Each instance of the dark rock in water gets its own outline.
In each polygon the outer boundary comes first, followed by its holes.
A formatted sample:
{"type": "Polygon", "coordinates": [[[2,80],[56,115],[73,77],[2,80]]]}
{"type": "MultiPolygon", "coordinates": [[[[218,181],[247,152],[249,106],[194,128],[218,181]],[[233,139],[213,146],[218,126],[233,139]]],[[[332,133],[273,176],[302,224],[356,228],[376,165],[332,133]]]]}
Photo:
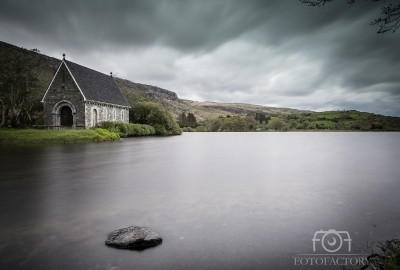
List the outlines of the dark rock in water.
{"type": "Polygon", "coordinates": [[[161,243],[162,239],[160,235],[152,230],[146,227],[131,226],[131,227],[119,229],[112,232],[109,237],[106,241],[106,245],[114,246],[120,248],[127,248],[138,249],[156,245],[161,243]]]}

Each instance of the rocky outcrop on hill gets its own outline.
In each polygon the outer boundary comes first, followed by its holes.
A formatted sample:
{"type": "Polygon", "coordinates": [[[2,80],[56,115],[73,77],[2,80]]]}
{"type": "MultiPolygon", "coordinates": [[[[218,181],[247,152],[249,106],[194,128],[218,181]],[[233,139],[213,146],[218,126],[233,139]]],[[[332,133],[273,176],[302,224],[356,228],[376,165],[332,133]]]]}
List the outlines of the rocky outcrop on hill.
{"type": "Polygon", "coordinates": [[[154,86],[142,84],[137,83],[137,85],[138,89],[142,91],[147,98],[148,96],[151,100],[156,101],[161,99],[165,99],[174,101],[178,101],[179,99],[176,93],[171,91],[154,86]]]}
{"type": "Polygon", "coordinates": [[[183,103],[192,108],[194,111],[201,112],[201,114],[209,115],[214,117],[230,115],[243,115],[259,113],[268,114],[287,114],[303,112],[309,112],[300,110],[287,108],[280,108],[249,104],[241,103],[224,103],[212,102],[208,101],[202,102],[187,100],[182,100],[183,103]]]}
{"type": "Polygon", "coordinates": [[[117,84],[121,90],[130,91],[139,91],[144,96],[142,97],[147,97],[149,100],[162,103],[164,100],[179,101],[179,99],[176,93],[171,91],[154,86],[143,84],[137,83],[127,80],[119,78],[115,78],[117,84]]]}

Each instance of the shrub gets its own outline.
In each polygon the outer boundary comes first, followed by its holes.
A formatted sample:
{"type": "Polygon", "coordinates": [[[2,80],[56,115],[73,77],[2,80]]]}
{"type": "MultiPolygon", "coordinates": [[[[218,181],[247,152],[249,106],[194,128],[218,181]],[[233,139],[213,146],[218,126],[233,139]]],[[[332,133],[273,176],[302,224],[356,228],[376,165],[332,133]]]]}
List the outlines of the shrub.
{"type": "Polygon", "coordinates": [[[156,134],[161,135],[168,135],[168,132],[164,126],[160,124],[156,123],[157,124],[153,124],[155,125],[153,126],[156,132],[156,134]]]}
{"type": "Polygon", "coordinates": [[[106,129],[111,132],[113,132],[117,133],[121,137],[143,136],[150,135],[154,135],[156,134],[156,130],[154,127],[147,125],[136,124],[130,123],[129,124],[121,122],[115,121],[103,121],[98,124],[99,127],[106,129]]]}
{"type": "Polygon", "coordinates": [[[206,126],[198,126],[196,129],[197,132],[207,132],[208,131],[206,126]]]}
{"type": "Polygon", "coordinates": [[[379,123],[372,123],[371,127],[369,128],[372,130],[383,130],[384,128],[383,124],[379,123]]]}
{"type": "Polygon", "coordinates": [[[101,128],[96,128],[94,129],[98,134],[99,135],[97,139],[102,141],[105,140],[114,140],[119,139],[120,136],[117,133],[109,131],[109,130],[101,128]]]}
{"type": "Polygon", "coordinates": [[[183,133],[179,126],[177,122],[175,122],[171,114],[160,104],[152,102],[140,102],[130,109],[130,119],[135,123],[149,125],[153,127],[158,135],[177,135],[183,133]]]}
{"type": "Polygon", "coordinates": [[[267,125],[269,125],[271,129],[278,130],[278,131],[283,129],[284,125],[285,127],[285,122],[284,122],[280,120],[275,120],[273,121],[269,124],[267,125]]]}
{"type": "MultiPolygon", "coordinates": [[[[218,131],[237,132],[248,131],[253,129],[257,125],[257,121],[252,117],[239,117],[233,116],[235,117],[225,118],[219,118],[215,119],[209,124],[208,129],[209,131],[213,132],[218,131]]],[[[201,131],[205,131],[204,129],[201,131]]]]}

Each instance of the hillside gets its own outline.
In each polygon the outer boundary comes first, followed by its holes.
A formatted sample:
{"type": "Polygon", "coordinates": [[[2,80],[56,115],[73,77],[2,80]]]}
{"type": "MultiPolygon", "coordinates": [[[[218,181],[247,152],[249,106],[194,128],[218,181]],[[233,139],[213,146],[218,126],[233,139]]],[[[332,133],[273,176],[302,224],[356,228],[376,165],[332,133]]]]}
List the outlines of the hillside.
{"type": "Polygon", "coordinates": [[[183,99],[179,98],[176,93],[171,91],[154,86],[131,82],[131,81],[119,78],[116,78],[116,83],[123,92],[127,99],[134,101],[147,99],[161,104],[168,109],[169,109],[176,119],[182,113],[193,113],[198,121],[212,120],[220,116],[233,115],[244,115],[257,113],[272,114],[289,114],[310,111],[304,111],[287,108],[279,108],[256,105],[241,103],[221,103],[208,101],[202,102],[183,99]]]}

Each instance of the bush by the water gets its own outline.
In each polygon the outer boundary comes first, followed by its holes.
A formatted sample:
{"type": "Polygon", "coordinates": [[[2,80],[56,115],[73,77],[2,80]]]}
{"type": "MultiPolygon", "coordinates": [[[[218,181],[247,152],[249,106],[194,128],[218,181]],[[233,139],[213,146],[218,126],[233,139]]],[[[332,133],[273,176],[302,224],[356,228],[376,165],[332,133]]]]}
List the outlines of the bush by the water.
{"type": "Polygon", "coordinates": [[[196,132],[196,129],[189,127],[183,127],[182,130],[184,132],[196,132]]]}
{"type": "Polygon", "coordinates": [[[182,133],[182,131],[177,123],[173,118],[170,112],[167,110],[160,104],[152,102],[139,102],[133,106],[130,110],[130,120],[134,123],[142,124],[147,125],[154,127],[157,135],[178,135],[182,133]]]}
{"type": "Polygon", "coordinates": [[[253,130],[256,125],[257,125],[257,121],[252,117],[246,116],[248,117],[230,117],[230,116],[226,118],[222,117],[221,117],[214,120],[210,123],[208,129],[212,132],[219,131],[223,131],[240,132],[253,130]]]}
{"type": "Polygon", "coordinates": [[[96,128],[94,129],[98,134],[98,136],[96,136],[95,140],[101,141],[110,140],[115,140],[120,138],[118,137],[120,137],[118,133],[110,131],[106,129],[102,128],[96,128]]]}
{"type": "Polygon", "coordinates": [[[155,128],[149,125],[135,124],[131,123],[127,123],[116,121],[103,121],[98,124],[98,126],[109,131],[114,132],[118,134],[122,137],[143,136],[150,135],[154,135],[157,133],[156,132],[155,128]]]}

